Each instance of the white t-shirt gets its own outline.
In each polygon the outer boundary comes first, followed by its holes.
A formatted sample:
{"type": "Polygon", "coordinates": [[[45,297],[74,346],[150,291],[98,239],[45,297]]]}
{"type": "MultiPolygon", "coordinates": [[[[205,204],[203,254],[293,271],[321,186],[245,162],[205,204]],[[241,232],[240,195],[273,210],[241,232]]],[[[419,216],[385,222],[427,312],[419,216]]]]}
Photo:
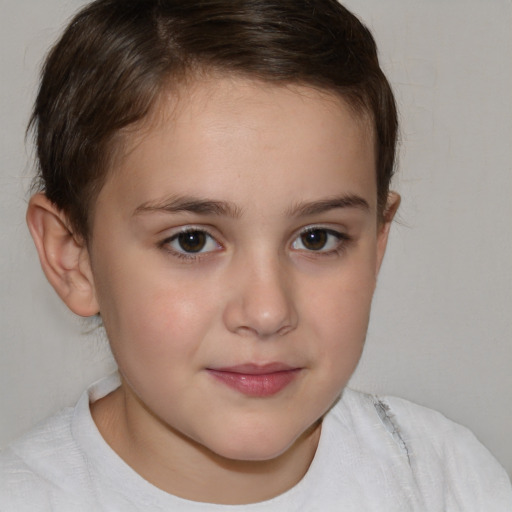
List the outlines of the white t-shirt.
{"type": "Polygon", "coordinates": [[[216,505],[185,500],[169,494],[153,486],[125,464],[105,442],[96,427],[90,413],[89,403],[106,395],[119,385],[118,376],[112,376],[93,385],[81,398],[75,408],[68,408],[44,423],[5,450],[0,457],[0,512],[156,511],[213,512],[363,511],[394,512],[415,511],[512,512],[512,489],[505,471],[467,429],[451,422],[438,413],[397,398],[379,398],[346,389],[342,397],[324,418],[319,446],[308,472],[298,484],[286,492],[270,500],[256,504],[236,506],[216,505]]]}

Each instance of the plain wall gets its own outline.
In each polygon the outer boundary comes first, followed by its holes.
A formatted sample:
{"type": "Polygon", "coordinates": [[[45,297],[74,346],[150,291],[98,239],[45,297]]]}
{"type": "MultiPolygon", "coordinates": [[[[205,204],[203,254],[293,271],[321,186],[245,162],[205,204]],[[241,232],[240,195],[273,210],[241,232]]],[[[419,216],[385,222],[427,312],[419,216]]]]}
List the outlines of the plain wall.
{"type": "MultiPolygon", "coordinates": [[[[394,187],[404,196],[398,223],[394,226],[376,294],[365,354],[351,385],[358,389],[401,396],[443,412],[446,416],[470,428],[512,474],[512,336],[512,31],[512,4],[510,0],[350,0],[345,3],[371,27],[379,45],[382,64],[393,85],[400,108],[402,126],[399,171],[394,187]]],[[[46,49],[81,2],[59,0],[2,2],[0,25],[1,88],[0,93],[0,304],[2,337],[0,343],[0,445],[4,445],[44,417],[74,402],[87,384],[115,368],[101,335],[89,322],[77,319],[65,309],[43,276],[23,219],[33,166],[31,145],[24,142],[24,132],[36,87],[38,68],[46,49]]]]}

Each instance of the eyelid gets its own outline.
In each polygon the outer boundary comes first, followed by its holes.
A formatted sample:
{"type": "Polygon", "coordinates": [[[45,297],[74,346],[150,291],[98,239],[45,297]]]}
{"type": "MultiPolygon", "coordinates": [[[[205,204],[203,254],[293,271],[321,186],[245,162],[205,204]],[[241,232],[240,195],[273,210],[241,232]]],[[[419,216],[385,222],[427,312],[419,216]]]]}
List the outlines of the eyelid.
{"type": "MultiPolygon", "coordinates": [[[[200,225],[185,225],[172,229],[163,240],[158,243],[159,247],[165,250],[173,256],[190,262],[211,256],[224,248],[224,244],[219,241],[220,236],[212,233],[213,229],[208,226],[200,225]],[[215,248],[207,251],[189,252],[178,250],[171,246],[171,242],[175,241],[181,233],[199,232],[203,233],[215,243],[215,248]]],[[[312,224],[303,227],[296,231],[292,237],[291,242],[291,249],[294,251],[307,254],[310,256],[329,256],[339,254],[346,249],[348,244],[354,240],[342,227],[333,228],[324,224],[312,224]],[[336,239],[335,247],[324,249],[323,248],[316,250],[305,247],[301,248],[292,247],[299,238],[309,232],[318,230],[325,232],[336,239]]]]}
{"type": "Polygon", "coordinates": [[[204,226],[186,225],[173,229],[158,245],[159,247],[164,249],[172,255],[179,258],[191,261],[206,257],[213,253],[217,252],[224,247],[219,241],[218,237],[212,234],[209,229],[204,226]],[[204,233],[208,238],[214,241],[216,248],[212,250],[193,252],[180,251],[172,247],[171,243],[175,241],[182,234],[193,233],[196,232],[204,233]]]}
{"type": "Polygon", "coordinates": [[[328,256],[334,254],[338,254],[345,249],[348,243],[352,241],[352,237],[348,235],[345,231],[324,225],[320,224],[312,224],[304,227],[294,234],[292,241],[292,249],[301,252],[307,253],[308,255],[323,256],[328,256]],[[323,231],[337,239],[336,246],[326,250],[322,249],[316,250],[305,248],[294,248],[293,246],[297,240],[305,234],[314,231],[323,231]]]}

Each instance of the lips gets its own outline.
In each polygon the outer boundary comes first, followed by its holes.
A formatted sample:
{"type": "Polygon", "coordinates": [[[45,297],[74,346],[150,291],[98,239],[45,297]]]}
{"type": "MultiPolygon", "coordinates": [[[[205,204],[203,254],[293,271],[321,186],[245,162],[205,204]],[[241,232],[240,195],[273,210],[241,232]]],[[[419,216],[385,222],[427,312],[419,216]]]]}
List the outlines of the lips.
{"type": "Polygon", "coordinates": [[[219,382],[245,395],[253,397],[270,397],[280,392],[295,380],[301,374],[302,369],[279,363],[272,363],[264,365],[250,364],[245,364],[221,368],[208,368],[207,370],[210,375],[219,382]]]}

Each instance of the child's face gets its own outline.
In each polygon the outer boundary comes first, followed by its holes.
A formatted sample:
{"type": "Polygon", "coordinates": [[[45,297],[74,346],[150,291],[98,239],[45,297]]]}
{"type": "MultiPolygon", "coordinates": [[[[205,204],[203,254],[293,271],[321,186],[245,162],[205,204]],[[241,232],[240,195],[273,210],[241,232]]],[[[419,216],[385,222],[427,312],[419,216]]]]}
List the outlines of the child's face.
{"type": "Polygon", "coordinates": [[[356,367],[362,351],[377,273],[385,245],[386,229],[377,222],[374,144],[366,123],[354,117],[339,98],[304,87],[278,87],[240,79],[216,79],[197,85],[161,115],[152,127],[133,136],[124,157],[108,179],[97,200],[90,251],[97,300],[123,380],[124,391],[130,399],[131,417],[142,423],[160,422],[182,443],[193,441],[224,457],[247,460],[269,459],[285,451],[330,408],[356,367]]]}

